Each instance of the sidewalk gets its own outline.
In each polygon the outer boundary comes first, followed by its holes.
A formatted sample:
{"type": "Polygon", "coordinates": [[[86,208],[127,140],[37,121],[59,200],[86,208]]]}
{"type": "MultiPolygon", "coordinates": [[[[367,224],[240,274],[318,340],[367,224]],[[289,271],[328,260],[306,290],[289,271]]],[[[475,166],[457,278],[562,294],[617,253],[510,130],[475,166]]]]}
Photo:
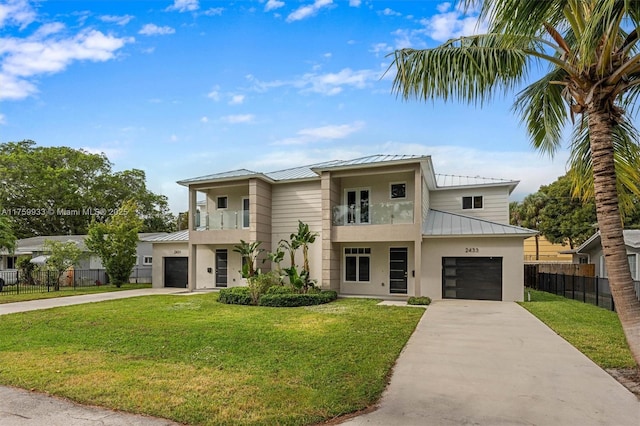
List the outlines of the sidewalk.
{"type": "Polygon", "coordinates": [[[376,411],[345,421],[345,425],[515,425],[599,425],[640,426],[640,400],[585,356],[516,303],[454,300],[436,301],[429,307],[399,358],[388,386],[376,411]]]}
{"type": "Polygon", "coordinates": [[[146,288],[148,289],[125,290],[120,291],[61,297],[55,298],[0,304],[0,315],[51,308],[55,307],[66,306],[127,298],[152,295],[173,294],[184,294],[188,291],[183,288],[146,288]]]}

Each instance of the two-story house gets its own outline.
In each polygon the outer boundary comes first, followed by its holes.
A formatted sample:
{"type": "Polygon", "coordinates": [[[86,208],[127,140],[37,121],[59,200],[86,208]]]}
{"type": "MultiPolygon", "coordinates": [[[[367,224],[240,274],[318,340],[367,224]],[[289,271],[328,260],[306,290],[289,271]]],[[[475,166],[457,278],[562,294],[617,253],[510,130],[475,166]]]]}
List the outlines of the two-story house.
{"type": "MultiPolygon", "coordinates": [[[[435,175],[430,156],[377,155],[348,161],[334,161],[268,173],[238,170],[178,181],[189,189],[190,223],[187,242],[184,233],[175,241],[166,239],[156,256],[174,260],[154,262],[154,285],[187,286],[191,290],[220,288],[245,284],[240,275],[242,258],[232,248],[241,241],[261,241],[263,248],[274,251],[280,241],[296,231],[299,219],[319,235],[310,249],[311,276],[321,288],[337,290],[341,295],[375,296],[387,298],[423,295],[434,299],[453,298],[500,300],[523,300],[523,239],[533,235],[534,231],[509,225],[508,199],[518,181],[435,175]],[[177,278],[172,268],[176,258],[172,253],[180,253],[185,272],[177,278]],[[162,281],[171,274],[170,284],[162,281]]],[[[271,267],[269,262],[259,265],[263,271],[271,267]]]]}

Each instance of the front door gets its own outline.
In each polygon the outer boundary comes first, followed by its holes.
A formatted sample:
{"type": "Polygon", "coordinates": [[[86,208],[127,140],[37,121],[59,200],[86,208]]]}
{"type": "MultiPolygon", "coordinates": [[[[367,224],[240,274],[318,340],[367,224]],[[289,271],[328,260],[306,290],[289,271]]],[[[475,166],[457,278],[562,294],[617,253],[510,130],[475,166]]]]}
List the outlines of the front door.
{"type": "Polygon", "coordinates": [[[228,273],[228,256],[227,249],[216,249],[215,266],[215,283],[216,287],[227,287],[228,273]]]}
{"type": "Polygon", "coordinates": [[[389,264],[390,284],[390,293],[395,294],[407,294],[407,271],[408,249],[404,247],[402,248],[390,248],[389,264]]]}

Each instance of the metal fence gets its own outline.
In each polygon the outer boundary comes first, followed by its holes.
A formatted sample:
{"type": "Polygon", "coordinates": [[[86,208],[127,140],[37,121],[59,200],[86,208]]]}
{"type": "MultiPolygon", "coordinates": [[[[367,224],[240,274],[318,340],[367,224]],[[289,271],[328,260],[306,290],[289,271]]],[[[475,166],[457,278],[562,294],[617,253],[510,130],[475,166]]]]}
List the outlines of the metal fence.
{"type": "MultiPolygon", "coordinates": [[[[615,312],[615,306],[607,278],[592,277],[562,274],[542,273],[538,273],[535,280],[528,279],[526,285],[531,288],[544,291],[608,309],[615,312]]],[[[634,281],[634,286],[637,297],[640,299],[640,281],[634,281]]]]}
{"type": "MultiPolygon", "coordinates": [[[[0,297],[4,294],[15,294],[38,293],[65,290],[70,290],[83,287],[91,287],[109,284],[109,279],[104,269],[88,269],[84,270],[76,269],[66,271],[58,277],[58,273],[54,271],[39,271],[23,272],[20,270],[8,272],[4,270],[1,277],[3,284],[0,288],[0,297]]],[[[151,282],[151,270],[147,268],[141,268],[135,267],[130,276],[130,282],[135,283],[147,283],[151,282]]]]}

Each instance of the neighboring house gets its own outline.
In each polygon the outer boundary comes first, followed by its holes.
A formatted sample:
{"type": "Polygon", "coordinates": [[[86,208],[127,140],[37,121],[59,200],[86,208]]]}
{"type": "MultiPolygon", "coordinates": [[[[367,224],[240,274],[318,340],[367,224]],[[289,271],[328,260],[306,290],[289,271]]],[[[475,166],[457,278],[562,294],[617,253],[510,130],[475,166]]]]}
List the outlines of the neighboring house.
{"type": "Polygon", "coordinates": [[[524,240],[524,260],[528,263],[541,263],[550,262],[554,263],[558,262],[567,263],[572,263],[572,254],[567,253],[568,247],[560,244],[554,244],[550,242],[543,236],[539,234],[538,239],[538,259],[536,259],[536,237],[530,237],[524,240]]]}
{"type": "MultiPolygon", "coordinates": [[[[604,260],[601,243],[600,232],[598,231],[587,240],[579,247],[573,251],[573,263],[587,263],[595,265],[595,275],[604,278],[608,278],[604,260]]],[[[623,230],[624,240],[627,252],[627,257],[630,267],[632,278],[635,281],[639,280],[640,274],[640,267],[639,263],[640,251],[640,230],[623,230]]]]}
{"type": "MultiPolygon", "coordinates": [[[[159,255],[154,266],[154,286],[188,286],[190,291],[241,285],[245,283],[240,274],[242,258],[232,248],[241,241],[261,241],[264,248],[273,252],[281,239],[286,239],[297,230],[298,220],[308,224],[319,236],[309,249],[311,276],[320,287],[348,295],[404,298],[420,294],[434,299],[449,298],[507,300],[523,300],[523,240],[536,232],[509,224],[509,196],[519,182],[497,179],[435,175],[430,156],[377,155],[348,161],[333,161],[267,173],[260,173],[242,169],[184,180],[177,183],[189,188],[189,234],[174,235],[173,240],[154,243],[154,252],[159,255]],[[181,263],[178,274],[170,270],[173,263],[181,263]],[[186,256],[187,270],[183,270],[186,256]]],[[[258,266],[265,272],[271,265],[267,262],[258,266]]]]}
{"type": "MultiPolygon", "coordinates": [[[[87,235],[65,235],[61,236],[40,236],[23,239],[17,241],[16,248],[13,254],[4,252],[0,252],[0,269],[5,269],[16,268],[16,261],[18,256],[27,255],[32,257],[31,262],[38,264],[44,264],[48,257],[45,251],[44,245],[46,240],[51,240],[61,242],[74,242],[86,254],[75,266],[75,270],[92,270],[103,269],[102,262],[98,256],[90,253],[86,247],[84,241],[87,235]]],[[[153,259],[152,254],[152,245],[151,240],[155,238],[167,234],[165,233],[140,233],[137,247],[136,262],[130,278],[132,282],[146,283],[151,282],[151,276],[153,259]]]]}

